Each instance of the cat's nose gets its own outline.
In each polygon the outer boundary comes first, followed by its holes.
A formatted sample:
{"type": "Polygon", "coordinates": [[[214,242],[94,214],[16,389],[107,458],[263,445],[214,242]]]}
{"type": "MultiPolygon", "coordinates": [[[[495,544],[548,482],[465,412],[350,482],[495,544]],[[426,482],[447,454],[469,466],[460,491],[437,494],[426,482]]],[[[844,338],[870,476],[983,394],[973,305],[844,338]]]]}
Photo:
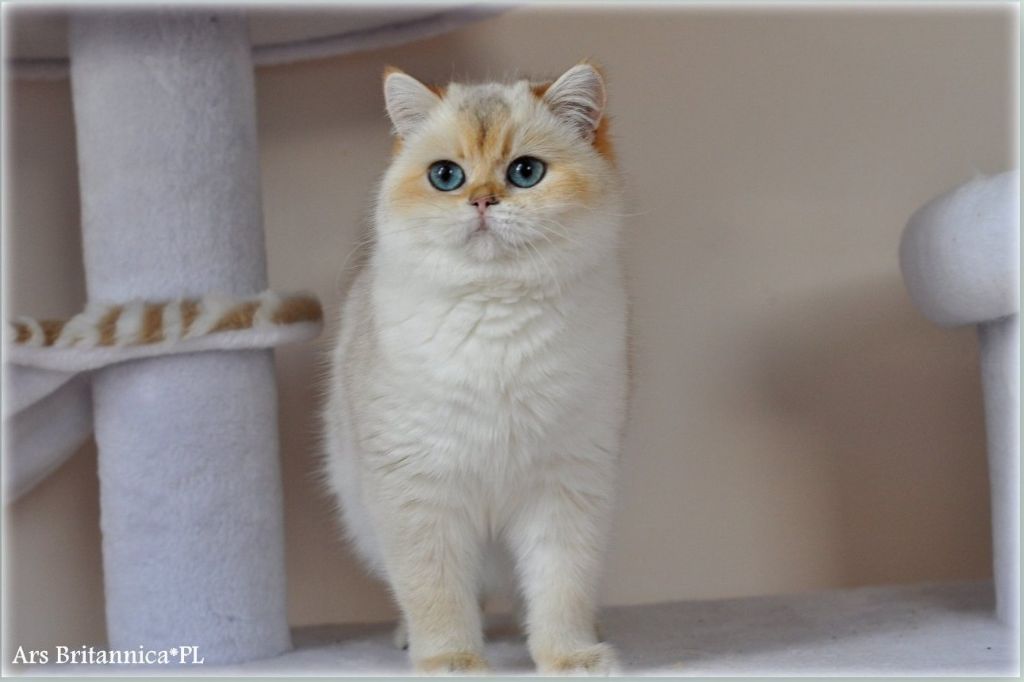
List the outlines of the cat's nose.
{"type": "Polygon", "coordinates": [[[484,214],[488,206],[495,205],[501,202],[499,200],[495,195],[489,195],[477,198],[472,198],[468,201],[471,205],[475,205],[480,215],[484,214]]]}

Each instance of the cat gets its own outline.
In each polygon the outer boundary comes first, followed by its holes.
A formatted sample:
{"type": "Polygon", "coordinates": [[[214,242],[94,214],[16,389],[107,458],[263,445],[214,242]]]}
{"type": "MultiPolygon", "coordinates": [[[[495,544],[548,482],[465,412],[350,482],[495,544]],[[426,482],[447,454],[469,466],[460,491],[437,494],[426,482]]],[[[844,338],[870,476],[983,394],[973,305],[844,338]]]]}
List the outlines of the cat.
{"type": "Polygon", "coordinates": [[[622,189],[609,141],[605,81],[595,66],[581,62],[552,82],[429,86],[394,68],[385,72],[384,95],[397,146],[377,194],[371,249],[343,301],[324,413],[325,475],[351,542],[372,571],[387,581],[401,610],[411,660],[418,673],[486,671],[479,599],[513,568],[524,605],[528,648],[540,673],[608,674],[617,668],[615,649],[599,640],[595,625],[597,583],[606,543],[627,400],[627,301],[619,258],[622,189]]]}

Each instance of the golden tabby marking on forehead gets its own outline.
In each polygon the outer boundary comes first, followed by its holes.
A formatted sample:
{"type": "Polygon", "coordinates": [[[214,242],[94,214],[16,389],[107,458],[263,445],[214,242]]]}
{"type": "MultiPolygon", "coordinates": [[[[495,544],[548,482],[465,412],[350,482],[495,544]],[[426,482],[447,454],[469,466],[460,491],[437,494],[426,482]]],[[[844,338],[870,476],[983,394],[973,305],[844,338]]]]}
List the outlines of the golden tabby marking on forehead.
{"type": "Polygon", "coordinates": [[[501,125],[508,120],[510,113],[510,106],[504,99],[496,95],[490,95],[465,101],[459,108],[460,114],[473,119],[478,130],[477,135],[478,143],[481,147],[488,137],[489,131],[501,125]]]}
{"type": "Polygon", "coordinates": [[[485,103],[480,107],[471,106],[461,109],[457,124],[460,152],[463,157],[478,159],[486,163],[491,163],[503,160],[511,151],[513,132],[510,109],[506,103],[499,100],[500,106],[491,101],[485,103]]]}

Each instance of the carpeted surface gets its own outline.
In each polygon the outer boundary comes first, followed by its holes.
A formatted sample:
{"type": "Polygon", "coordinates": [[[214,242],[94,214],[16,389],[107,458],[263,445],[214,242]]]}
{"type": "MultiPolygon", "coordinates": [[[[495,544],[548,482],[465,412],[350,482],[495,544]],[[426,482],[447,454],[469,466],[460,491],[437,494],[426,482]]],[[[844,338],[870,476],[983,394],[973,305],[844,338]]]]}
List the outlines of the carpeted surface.
{"type": "MultiPolygon", "coordinates": [[[[625,673],[636,675],[1019,675],[1019,639],[992,617],[993,597],[991,582],[866,588],[796,595],[669,603],[606,609],[601,620],[605,638],[619,648],[625,673]]],[[[303,627],[294,630],[295,651],[273,659],[222,668],[191,667],[173,672],[272,675],[403,675],[409,672],[405,653],[392,647],[390,624],[303,627]]],[[[489,628],[488,659],[497,674],[531,674],[532,664],[519,634],[505,622],[489,628]]],[[[119,672],[138,674],[147,670],[43,666],[27,672],[104,674],[119,672]]],[[[163,666],[149,670],[161,674],[174,673],[163,666]]]]}

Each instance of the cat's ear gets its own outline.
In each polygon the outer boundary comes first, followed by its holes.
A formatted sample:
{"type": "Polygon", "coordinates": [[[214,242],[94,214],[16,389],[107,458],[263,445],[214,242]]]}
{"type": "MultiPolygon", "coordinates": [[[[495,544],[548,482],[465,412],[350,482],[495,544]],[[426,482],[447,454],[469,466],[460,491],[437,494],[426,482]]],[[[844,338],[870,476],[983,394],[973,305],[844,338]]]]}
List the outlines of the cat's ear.
{"type": "Polygon", "coordinates": [[[598,70],[590,63],[581,63],[569,69],[545,90],[542,99],[555,114],[576,128],[585,140],[592,140],[603,115],[606,103],[606,91],[603,78],[598,70]]]}
{"type": "Polygon", "coordinates": [[[398,137],[406,137],[424,121],[431,110],[441,101],[439,96],[427,86],[397,68],[389,67],[384,72],[384,93],[386,108],[398,137]]]}

